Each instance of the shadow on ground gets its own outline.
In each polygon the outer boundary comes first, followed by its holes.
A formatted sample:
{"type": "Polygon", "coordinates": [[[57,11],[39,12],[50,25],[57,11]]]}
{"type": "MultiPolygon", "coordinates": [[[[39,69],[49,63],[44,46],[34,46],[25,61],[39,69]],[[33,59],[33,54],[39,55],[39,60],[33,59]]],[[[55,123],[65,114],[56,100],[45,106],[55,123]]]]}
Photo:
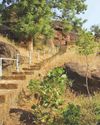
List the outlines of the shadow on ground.
{"type": "Polygon", "coordinates": [[[30,112],[26,111],[22,109],[18,109],[14,108],[10,110],[10,116],[13,121],[14,123],[15,121],[14,125],[16,125],[16,123],[19,125],[35,125],[34,122],[35,118],[36,119],[34,115],[30,112]]]}

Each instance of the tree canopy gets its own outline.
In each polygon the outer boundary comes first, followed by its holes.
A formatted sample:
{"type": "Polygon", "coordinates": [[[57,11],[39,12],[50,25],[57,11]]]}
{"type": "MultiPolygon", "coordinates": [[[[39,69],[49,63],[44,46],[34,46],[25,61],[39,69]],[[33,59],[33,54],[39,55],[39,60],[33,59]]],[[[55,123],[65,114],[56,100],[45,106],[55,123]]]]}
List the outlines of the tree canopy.
{"type": "Polygon", "coordinates": [[[94,25],[92,27],[91,25],[91,30],[94,34],[96,39],[97,38],[100,38],[100,26],[98,25],[94,25]]]}
{"type": "Polygon", "coordinates": [[[1,5],[2,5],[3,8],[1,10],[2,25],[7,27],[8,29],[19,37],[22,36],[26,39],[32,38],[37,35],[38,37],[40,33],[41,34],[47,37],[48,36],[49,38],[53,36],[53,29],[52,25],[51,25],[54,20],[58,20],[61,21],[64,27],[64,31],[68,31],[73,29],[73,27],[81,27],[82,23],[83,23],[82,20],[77,18],[77,14],[84,13],[87,7],[85,3],[85,0],[46,0],[3,0],[1,5]]]}

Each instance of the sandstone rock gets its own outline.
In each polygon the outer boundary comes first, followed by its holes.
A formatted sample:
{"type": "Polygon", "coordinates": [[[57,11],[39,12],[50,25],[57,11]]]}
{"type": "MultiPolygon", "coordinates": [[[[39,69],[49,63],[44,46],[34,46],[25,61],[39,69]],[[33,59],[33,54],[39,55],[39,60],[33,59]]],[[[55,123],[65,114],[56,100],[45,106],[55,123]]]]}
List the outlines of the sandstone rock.
{"type": "MultiPolygon", "coordinates": [[[[75,63],[69,62],[71,63],[65,64],[66,74],[67,74],[69,78],[73,80],[73,83],[72,87],[73,89],[78,91],[82,93],[84,92],[87,93],[86,84],[86,67],[85,65],[81,65],[77,63],[75,63]]],[[[96,69],[92,72],[90,68],[88,75],[88,80],[90,92],[93,92],[97,90],[100,90],[100,67],[96,69]]]]}
{"type": "MultiPolygon", "coordinates": [[[[5,43],[1,41],[0,42],[0,57],[5,58],[11,58],[16,59],[17,54],[19,54],[19,51],[13,46],[9,44],[5,43]]],[[[3,60],[3,67],[6,67],[11,65],[15,62],[13,61],[3,60]]],[[[24,60],[21,56],[20,58],[20,62],[23,62],[24,60]]]]}

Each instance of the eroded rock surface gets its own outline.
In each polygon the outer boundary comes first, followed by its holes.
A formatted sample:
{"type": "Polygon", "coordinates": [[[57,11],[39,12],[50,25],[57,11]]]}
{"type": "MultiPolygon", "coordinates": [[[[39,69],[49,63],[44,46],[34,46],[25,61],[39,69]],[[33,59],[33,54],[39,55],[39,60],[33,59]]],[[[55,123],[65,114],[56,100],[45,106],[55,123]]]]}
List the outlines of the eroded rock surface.
{"type": "MultiPolygon", "coordinates": [[[[19,54],[19,51],[13,46],[9,44],[5,43],[1,41],[0,42],[0,57],[3,58],[11,58],[16,59],[17,54],[19,54]]],[[[6,67],[11,65],[15,62],[13,61],[3,60],[3,67],[6,67]]],[[[24,61],[23,60],[22,56],[21,58],[20,56],[20,62],[24,61]]]]}
{"type": "MultiPolygon", "coordinates": [[[[87,92],[86,87],[86,65],[82,65],[78,63],[73,63],[72,62],[65,64],[65,66],[66,72],[69,78],[73,80],[73,83],[72,87],[74,90],[78,90],[80,92],[85,92],[85,93],[87,92]]],[[[96,90],[100,90],[100,66],[99,66],[95,69],[94,70],[90,68],[88,72],[88,78],[89,88],[91,92],[94,92],[96,90]]]]}

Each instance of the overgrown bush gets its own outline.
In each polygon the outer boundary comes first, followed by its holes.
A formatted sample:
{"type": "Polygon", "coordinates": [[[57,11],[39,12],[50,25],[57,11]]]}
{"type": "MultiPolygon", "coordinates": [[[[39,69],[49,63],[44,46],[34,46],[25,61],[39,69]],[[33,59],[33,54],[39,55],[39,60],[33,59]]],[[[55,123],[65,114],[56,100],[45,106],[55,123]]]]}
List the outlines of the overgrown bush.
{"type": "Polygon", "coordinates": [[[37,117],[41,119],[40,121],[44,121],[47,122],[48,120],[48,124],[52,123],[53,122],[55,118],[54,119],[55,115],[55,111],[56,112],[58,111],[60,106],[62,105],[64,101],[62,97],[64,94],[66,90],[67,86],[69,83],[69,81],[65,73],[65,70],[62,68],[58,67],[48,73],[46,77],[41,81],[40,82],[36,80],[31,80],[28,87],[31,91],[32,92],[39,97],[38,100],[39,100],[37,105],[33,105],[32,108],[36,114],[36,111],[38,115],[41,115],[37,117]],[[54,115],[51,114],[53,114],[54,112],[54,115]]]}
{"type": "MultiPolygon", "coordinates": [[[[63,68],[57,67],[48,73],[46,77],[41,81],[35,80],[31,80],[28,87],[29,88],[31,92],[38,101],[36,101],[37,103],[32,106],[32,110],[35,117],[34,123],[37,125],[99,125],[100,123],[100,111],[99,94],[94,96],[92,101],[90,101],[87,97],[78,95],[75,100],[76,102],[72,104],[68,104],[67,108],[65,108],[66,104],[66,98],[65,100],[66,90],[67,92],[66,88],[72,84],[72,81],[68,79],[63,68]],[[79,104],[81,106],[79,106],[75,104],[79,104]]],[[[71,100],[69,96],[68,96],[71,102],[72,101],[74,100],[71,100]]],[[[71,92],[70,94],[72,94],[71,92]]]]}
{"type": "Polygon", "coordinates": [[[69,104],[67,108],[63,113],[64,121],[64,125],[80,125],[80,107],[78,105],[70,104],[69,104]]]}
{"type": "Polygon", "coordinates": [[[99,104],[97,103],[94,104],[95,111],[94,111],[96,116],[97,124],[98,125],[100,125],[100,102],[99,104]]]}

